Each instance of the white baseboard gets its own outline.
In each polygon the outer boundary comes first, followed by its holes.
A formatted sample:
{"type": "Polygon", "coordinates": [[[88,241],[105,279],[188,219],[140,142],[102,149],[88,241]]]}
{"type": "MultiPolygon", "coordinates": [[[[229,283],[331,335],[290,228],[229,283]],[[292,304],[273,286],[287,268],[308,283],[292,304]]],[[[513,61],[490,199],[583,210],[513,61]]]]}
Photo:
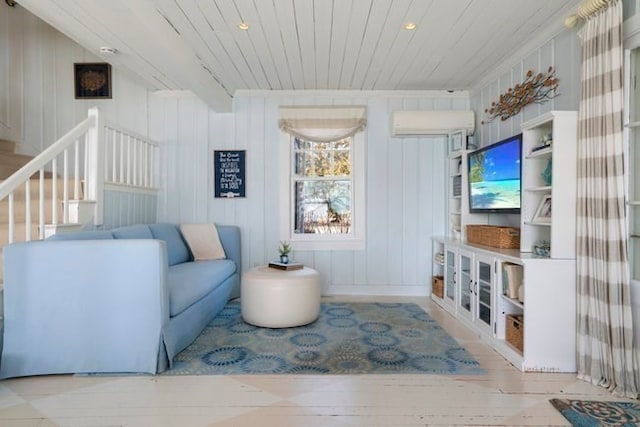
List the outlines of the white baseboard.
{"type": "Polygon", "coordinates": [[[430,296],[430,291],[429,286],[423,285],[400,285],[396,286],[374,285],[332,285],[324,294],[328,296],[337,295],[379,296],[419,296],[421,297],[430,296]]]}

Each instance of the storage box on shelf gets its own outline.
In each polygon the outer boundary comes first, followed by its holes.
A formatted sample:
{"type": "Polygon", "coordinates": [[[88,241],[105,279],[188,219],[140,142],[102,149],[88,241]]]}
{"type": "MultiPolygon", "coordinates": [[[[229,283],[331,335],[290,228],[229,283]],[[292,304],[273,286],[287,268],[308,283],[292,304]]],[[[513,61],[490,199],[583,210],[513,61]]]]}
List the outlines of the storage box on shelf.
{"type": "Polygon", "coordinates": [[[523,301],[523,269],[522,265],[506,262],[502,263],[502,295],[512,300],[518,300],[521,304],[523,301]]]}
{"type": "Polygon", "coordinates": [[[507,249],[516,249],[520,247],[520,228],[501,226],[478,225],[467,225],[467,242],[498,248],[507,249]]]}
{"type": "Polygon", "coordinates": [[[508,314],[506,317],[506,341],[520,352],[523,353],[523,330],[524,332],[523,323],[523,315],[512,314],[508,314]]]}
{"type": "Polygon", "coordinates": [[[444,276],[438,275],[437,276],[433,276],[432,281],[432,292],[435,296],[439,298],[443,298],[444,294],[444,276]]]}

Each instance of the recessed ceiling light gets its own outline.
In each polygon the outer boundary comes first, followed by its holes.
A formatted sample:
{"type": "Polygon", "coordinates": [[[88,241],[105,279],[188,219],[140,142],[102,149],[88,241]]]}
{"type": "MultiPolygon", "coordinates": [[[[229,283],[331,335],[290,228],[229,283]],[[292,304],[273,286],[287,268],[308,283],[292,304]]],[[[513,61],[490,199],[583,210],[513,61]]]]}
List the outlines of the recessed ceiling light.
{"type": "Polygon", "coordinates": [[[241,30],[248,30],[249,28],[249,27],[248,23],[244,22],[240,22],[242,23],[238,24],[238,28],[241,30]]]}
{"type": "Polygon", "coordinates": [[[418,26],[413,22],[409,22],[405,24],[404,27],[407,30],[413,30],[418,26]]]}

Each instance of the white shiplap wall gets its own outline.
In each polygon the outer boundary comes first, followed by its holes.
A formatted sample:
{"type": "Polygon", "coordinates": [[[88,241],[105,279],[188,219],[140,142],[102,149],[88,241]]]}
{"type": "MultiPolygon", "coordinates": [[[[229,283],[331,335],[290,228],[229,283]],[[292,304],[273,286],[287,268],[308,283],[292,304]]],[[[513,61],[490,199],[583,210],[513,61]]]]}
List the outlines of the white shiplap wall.
{"type": "MultiPolygon", "coordinates": [[[[12,8],[2,4],[0,8],[0,137],[18,142],[18,152],[33,155],[38,154],[86,117],[89,107],[98,106],[108,120],[123,128],[144,136],[148,135],[148,89],[112,68],[112,100],[75,100],[73,86],[74,74],[73,63],[78,62],[105,62],[100,59],[19,6],[12,8]]],[[[105,212],[105,227],[124,225],[134,222],[147,222],[155,220],[155,206],[154,196],[110,192],[106,195],[109,205],[105,212]]]]}
{"type": "Polygon", "coordinates": [[[173,222],[198,222],[207,221],[239,225],[242,231],[244,269],[275,259],[279,236],[278,154],[281,137],[277,124],[279,105],[367,105],[368,125],[366,131],[366,195],[367,243],[365,251],[311,251],[294,253],[295,258],[319,270],[324,278],[324,294],[400,294],[427,295],[430,291],[431,261],[431,235],[443,233],[445,176],[444,163],[446,145],[444,137],[434,137],[399,139],[390,137],[390,115],[393,110],[434,109],[469,109],[468,95],[443,93],[333,92],[284,92],[280,93],[246,92],[235,96],[232,114],[216,114],[194,96],[161,94],[152,96],[150,115],[151,138],[160,142],[160,185],[164,190],[160,196],[158,220],[173,222]],[[246,186],[247,198],[233,200],[213,198],[212,158],[214,149],[245,149],[247,159],[246,186]]]}

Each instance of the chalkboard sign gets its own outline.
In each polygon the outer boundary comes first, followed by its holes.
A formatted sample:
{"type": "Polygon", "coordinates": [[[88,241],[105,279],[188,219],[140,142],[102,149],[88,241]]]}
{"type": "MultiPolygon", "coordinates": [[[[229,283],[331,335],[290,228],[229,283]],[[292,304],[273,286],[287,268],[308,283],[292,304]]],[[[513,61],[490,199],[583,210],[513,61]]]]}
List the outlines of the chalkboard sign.
{"type": "Polygon", "coordinates": [[[226,198],[245,197],[245,150],[214,150],[214,173],[215,181],[214,185],[215,189],[214,194],[215,198],[226,198]]]}

